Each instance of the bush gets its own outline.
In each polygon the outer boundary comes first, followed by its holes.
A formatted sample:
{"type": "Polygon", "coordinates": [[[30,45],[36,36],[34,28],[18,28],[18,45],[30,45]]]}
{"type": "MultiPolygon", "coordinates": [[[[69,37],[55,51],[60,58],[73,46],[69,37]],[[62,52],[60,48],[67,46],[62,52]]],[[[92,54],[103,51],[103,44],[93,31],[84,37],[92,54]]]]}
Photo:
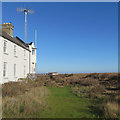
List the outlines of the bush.
{"type": "Polygon", "coordinates": [[[76,87],[72,87],[72,92],[77,95],[79,96],[90,97],[92,98],[101,97],[102,95],[105,91],[105,90],[104,86],[74,86],[76,87]]]}
{"type": "Polygon", "coordinates": [[[23,92],[24,94],[27,89],[27,86],[24,84],[22,84],[18,82],[8,82],[10,83],[6,83],[2,85],[2,95],[3,97],[8,96],[10,97],[22,94],[23,92]]]}

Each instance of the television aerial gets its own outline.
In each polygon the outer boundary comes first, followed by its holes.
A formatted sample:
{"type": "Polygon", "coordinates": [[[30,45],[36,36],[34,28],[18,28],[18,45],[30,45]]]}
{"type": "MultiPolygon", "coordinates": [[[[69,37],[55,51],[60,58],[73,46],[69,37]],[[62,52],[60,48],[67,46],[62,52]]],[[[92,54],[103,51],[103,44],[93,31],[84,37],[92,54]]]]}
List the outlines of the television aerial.
{"type": "Polygon", "coordinates": [[[25,16],[25,42],[27,42],[27,14],[33,14],[34,12],[35,11],[31,9],[21,8],[17,8],[17,11],[20,12],[24,12],[25,16]]]}

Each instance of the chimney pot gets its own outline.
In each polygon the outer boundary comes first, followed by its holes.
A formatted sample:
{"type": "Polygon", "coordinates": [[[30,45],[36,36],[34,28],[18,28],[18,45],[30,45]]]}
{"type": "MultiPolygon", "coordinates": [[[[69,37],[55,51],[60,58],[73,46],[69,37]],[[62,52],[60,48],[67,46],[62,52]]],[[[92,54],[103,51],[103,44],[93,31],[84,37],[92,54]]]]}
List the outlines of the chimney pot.
{"type": "Polygon", "coordinates": [[[14,26],[10,23],[3,23],[2,26],[2,30],[9,34],[9,35],[13,37],[13,30],[14,26]]]}

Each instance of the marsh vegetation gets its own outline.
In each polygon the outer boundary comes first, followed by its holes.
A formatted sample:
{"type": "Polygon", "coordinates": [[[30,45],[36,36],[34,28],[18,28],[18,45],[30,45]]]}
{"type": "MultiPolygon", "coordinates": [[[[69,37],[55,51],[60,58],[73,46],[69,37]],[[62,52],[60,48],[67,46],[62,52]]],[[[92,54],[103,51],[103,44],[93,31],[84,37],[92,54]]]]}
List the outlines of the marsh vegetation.
{"type": "Polygon", "coordinates": [[[52,79],[47,75],[39,75],[38,73],[36,80],[32,81],[26,78],[26,79],[19,82],[11,82],[7,83],[2,86],[2,96],[3,104],[2,108],[3,118],[112,118],[119,118],[119,104],[120,98],[119,96],[118,75],[117,73],[92,73],[90,74],[63,74],[55,76],[52,77],[52,79]]]}

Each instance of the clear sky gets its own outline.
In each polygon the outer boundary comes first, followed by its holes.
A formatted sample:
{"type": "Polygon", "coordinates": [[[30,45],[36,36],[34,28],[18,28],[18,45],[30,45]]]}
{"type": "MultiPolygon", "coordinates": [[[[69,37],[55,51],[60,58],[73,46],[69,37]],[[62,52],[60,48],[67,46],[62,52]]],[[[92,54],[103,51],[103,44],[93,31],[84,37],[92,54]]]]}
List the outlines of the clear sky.
{"type": "Polygon", "coordinates": [[[65,73],[98,72],[118,72],[118,3],[86,3],[81,3],[83,2],[77,3],[53,3],[55,2],[47,3],[41,2],[35,3],[2,3],[2,22],[11,22],[14,26],[14,36],[17,36],[24,40],[24,14],[16,11],[16,8],[23,7],[34,9],[35,13],[31,15],[28,15],[27,38],[27,42],[34,42],[35,36],[35,27],[37,30],[37,72],[40,73],[56,71],[60,73],[65,73]]]}

